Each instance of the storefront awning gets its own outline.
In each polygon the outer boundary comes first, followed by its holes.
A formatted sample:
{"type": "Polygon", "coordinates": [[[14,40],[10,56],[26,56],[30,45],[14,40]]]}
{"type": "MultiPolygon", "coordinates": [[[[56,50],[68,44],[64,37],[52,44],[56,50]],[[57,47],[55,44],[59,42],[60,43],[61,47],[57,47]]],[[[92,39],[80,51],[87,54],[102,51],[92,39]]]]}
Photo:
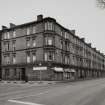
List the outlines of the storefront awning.
{"type": "Polygon", "coordinates": [[[70,69],[70,72],[77,72],[73,69],[70,69]]]}
{"type": "Polygon", "coordinates": [[[65,72],[70,72],[70,71],[69,67],[68,69],[64,69],[65,72]]]}
{"type": "Polygon", "coordinates": [[[47,70],[47,67],[33,67],[33,70],[47,70]]]}
{"type": "Polygon", "coordinates": [[[68,69],[64,69],[65,72],[77,72],[73,69],[72,69],[66,68],[68,69]]]}
{"type": "Polygon", "coordinates": [[[57,72],[63,72],[63,68],[54,67],[54,70],[57,72]]]}

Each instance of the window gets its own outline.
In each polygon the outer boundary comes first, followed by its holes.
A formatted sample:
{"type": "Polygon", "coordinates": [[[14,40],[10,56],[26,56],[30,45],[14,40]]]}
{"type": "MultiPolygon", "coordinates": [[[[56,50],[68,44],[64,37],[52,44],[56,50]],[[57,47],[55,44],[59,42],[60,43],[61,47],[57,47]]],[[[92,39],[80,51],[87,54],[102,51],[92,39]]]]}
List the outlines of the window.
{"type": "Polygon", "coordinates": [[[16,54],[13,54],[13,64],[17,63],[16,62],[16,54]]]}
{"type": "Polygon", "coordinates": [[[37,61],[36,60],[36,53],[35,52],[31,55],[33,55],[33,62],[37,61]]]}
{"type": "Polygon", "coordinates": [[[30,52],[27,52],[27,63],[30,63],[31,59],[30,58],[30,52]]]}
{"type": "Polygon", "coordinates": [[[7,33],[7,39],[11,38],[10,37],[10,35],[8,31],[7,33]]]}
{"type": "Polygon", "coordinates": [[[4,35],[4,39],[7,39],[7,34],[6,33],[2,34],[4,35]]]}
{"type": "Polygon", "coordinates": [[[28,32],[25,34],[29,35],[30,33],[30,29],[28,27],[26,31],[28,32]]]}
{"type": "Polygon", "coordinates": [[[12,43],[12,48],[14,52],[16,49],[16,40],[13,40],[12,43]]]}
{"type": "Polygon", "coordinates": [[[34,38],[32,39],[33,47],[36,47],[36,39],[34,38]]]}
{"type": "Polygon", "coordinates": [[[45,30],[53,30],[54,32],[54,24],[51,22],[46,22],[45,25],[45,30]]]}
{"type": "Polygon", "coordinates": [[[9,41],[7,45],[8,45],[8,52],[9,50],[9,41]]]}
{"type": "Polygon", "coordinates": [[[69,49],[69,42],[67,41],[65,41],[65,50],[68,51],[69,49]]]}
{"type": "Polygon", "coordinates": [[[6,64],[10,64],[10,56],[9,55],[5,55],[4,58],[5,65],[6,64]]]}
{"type": "Polygon", "coordinates": [[[45,61],[54,61],[54,56],[55,56],[53,51],[47,51],[49,52],[45,52],[45,56],[43,57],[45,57],[45,61]]]}
{"type": "Polygon", "coordinates": [[[70,59],[68,55],[68,65],[70,63],[70,59]]]}
{"type": "Polygon", "coordinates": [[[9,39],[10,37],[10,33],[9,32],[5,32],[4,35],[4,39],[9,39]]]}
{"type": "Polygon", "coordinates": [[[14,76],[16,76],[17,72],[16,67],[14,70],[14,76]]]}
{"type": "Polygon", "coordinates": [[[52,45],[52,39],[48,39],[48,45],[52,45]]]}
{"type": "Polygon", "coordinates": [[[61,63],[63,63],[63,55],[61,51],[61,63]]]}
{"type": "Polygon", "coordinates": [[[63,40],[61,40],[61,49],[63,49],[63,40]]]}
{"type": "Polygon", "coordinates": [[[9,41],[4,41],[4,49],[5,51],[9,51],[9,47],[10,49],[9,45],[9,41]]]}
{"type": "Polygon", "coordinates": [[[66,65],[68,61],[66,60],[68,59],[66,55],[65,58],[65,63],[66,65]]]}
{"type": "Polygon", "coordinates": [[[4,50],[7,51],[7,42],[4,41],[4,50]]]}
{"type": "Polygon", "coordinates": [[[13,38],[16,37],[16,31],[13,31],[13,38]]]}
{"type": "Polygon", "coordinates": [[[45,44],[48,45],[53,45],[53,37],[45,37],[45,44]]]}
{"type": "Polygon", "coordinates": [[[36,33],[36,26],[33,26],[33,34],[36,33]]]}
{"type": "Polygon", "coordinates": [[[69,39],[69,33],[65,32],[65,39],[69,39]]]}
{"type": "Polygon", "coordinates": [[[46,62],[48,58],[48,54],[46,52],[44,56],[45,60],[46,62]]]}
{"type": "Polygon", "coordinates": [[[28,49],[30,46],[30,38],[29,36],[26,40],[26,45],[28,49]]]}
{"type": "Polygon", "coordinates": [[[7,59],[7,64],[10,64],[10,56],[7,56],[6,61],[7,59]]]}
{"type": "Polygon", "coordinates": [[[60,34],[62,37],[63,35],[63,31],[61,29],[60,34]]]}
{"type": "Polygon", "coordinates": [[[9,73],[9,69],[5,69],[5,73],[6,79],[8,77],[10,72],[9,73]]]}

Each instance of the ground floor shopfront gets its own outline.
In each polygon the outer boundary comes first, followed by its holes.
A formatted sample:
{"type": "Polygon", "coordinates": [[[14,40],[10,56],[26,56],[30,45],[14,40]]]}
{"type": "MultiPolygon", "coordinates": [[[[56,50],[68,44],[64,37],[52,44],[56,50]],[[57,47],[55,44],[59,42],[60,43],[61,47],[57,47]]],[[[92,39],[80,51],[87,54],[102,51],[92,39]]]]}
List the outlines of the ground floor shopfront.
{"type": "Polygon", "coordinates": [[[101,77],[105,77],[105,71],[100,70],[88,69],[83,68],[69,67],[65,66],[51,65],[49,67],[49,64],[44,65],[40,64],[42,65],[30,65],[12,66],[2,67],[2,80],[13,80],[28,81],[40,81],[45,80],[50,81],[48,80],[56,81],[71,80],[79,79],[94,78],[101,77]]]}
{"type": "Polygon", "coordinates": [[[48,80],[46,81],[51,80],[55,80],[53,81],[60,80],[71,80],[75,79],[75,72],[72,71],[72,72],[67,71],[66,73],[63,68],[59,68],[57,69],[62,69],[62,71],[58,71],[54,69],[46,67],[39,67],[35,67],[39,70],[33,70],[33,66],[31,69],[31,67],[27,67],[25,68],[3,68],[2,71],[2,79],[5,80],[21,80],[26,81],[26,79],[29,81],[35,81],[48,80]],[[47,70],[43,69],[43,71],[42,68],[47,68],[45,69],[47,70]],[[41,68],[41,71],[40,69],[40,68],[41,68]]]}

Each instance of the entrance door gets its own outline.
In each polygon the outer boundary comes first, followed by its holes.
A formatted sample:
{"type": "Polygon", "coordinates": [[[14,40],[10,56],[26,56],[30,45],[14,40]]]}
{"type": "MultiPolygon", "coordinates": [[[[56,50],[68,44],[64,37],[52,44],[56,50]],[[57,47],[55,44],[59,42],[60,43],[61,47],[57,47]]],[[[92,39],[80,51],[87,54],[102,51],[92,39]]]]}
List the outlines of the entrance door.
{"type": "Polygon", "coordinates": [[[21,80],[25,80],[26,76],[26,69],[25,68],[21,68],[21,80]]]}

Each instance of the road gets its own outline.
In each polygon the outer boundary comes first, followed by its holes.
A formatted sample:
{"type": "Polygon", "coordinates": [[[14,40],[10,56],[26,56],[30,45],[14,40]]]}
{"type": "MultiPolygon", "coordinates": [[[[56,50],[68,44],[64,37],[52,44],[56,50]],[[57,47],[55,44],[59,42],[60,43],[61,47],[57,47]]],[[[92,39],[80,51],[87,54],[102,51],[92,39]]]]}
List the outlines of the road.
{"type": "Polygon", "coordinates": [[[4,84],[0,84],[0,105],[105,105],[105,78],[101,78],[103,79],[98,79],[82,81],[66,83],[61,83],[50,85],[52,84],[39,86],[35,85],[35,86],[33,85],[31,86],[23,84],[24,85],[4,84]]]}

